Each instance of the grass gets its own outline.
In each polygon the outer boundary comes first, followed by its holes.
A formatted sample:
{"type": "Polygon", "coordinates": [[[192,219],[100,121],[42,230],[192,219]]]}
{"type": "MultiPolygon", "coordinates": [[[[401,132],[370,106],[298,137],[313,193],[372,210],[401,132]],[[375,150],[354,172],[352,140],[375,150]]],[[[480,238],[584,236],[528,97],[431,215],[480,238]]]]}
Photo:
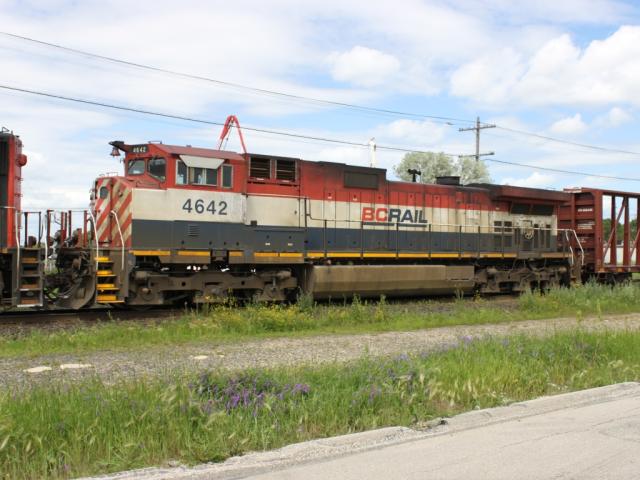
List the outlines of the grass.
{"type": "Polygon", "coordinates": [[[163,464],[173,459],[189,464],[223,459],[249,451],[276,448],[293,442],[393,425],[415,425],[436,417],[447,416],[472,409],[496,406],[544,395],[640,379],[640,333],[630,331],[597,333],[575,331],[541,339],[522,337],[483,340],[461,339],[459,344],[437,353],[406,355],[384,360],[367,358],[345,365],[250,371],[237,375],[209,372],[196,376],[156,380],[138,379],[107,386],[96,380],[70,385],[35,386],[20,393],[0,393],[0,478],[65,478],[163,464]]]}
{"type": "Polygon", "coordinates": [[[212,307],[203,311],[186,313],[179,318],[141,323],[130,321],[112,321],[65,330],[45,331],[36,330],[20,336],[0,337],[0,357],[32,356],[56,353],[74,353],[196,343],[208,341],[231,342],[257,337],[338,333],[354,333],[411,330],[446,326],[496,323],[564,316],[581,317],[593,315],[640,312],[640,285],[630,284],[615,287],[593,284],[569,289],[555,289],[543,295],[535,292],[525,294],[507,308],[499,303],[482,299],[468,300],[457,300],[448,305],[432,301],[421,301],[409,303],[389,303],[383,300],[368,303],[357,300],[341,305],[317,305],[306,299],[295,305],[251,305],[240,308],[229,306],[212,307]]]}

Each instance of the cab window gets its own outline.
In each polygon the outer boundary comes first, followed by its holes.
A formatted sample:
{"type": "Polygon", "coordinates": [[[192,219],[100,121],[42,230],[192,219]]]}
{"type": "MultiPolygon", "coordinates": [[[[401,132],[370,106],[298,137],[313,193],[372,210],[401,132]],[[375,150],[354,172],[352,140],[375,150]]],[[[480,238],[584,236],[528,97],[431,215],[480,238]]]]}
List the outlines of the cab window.
{"type": "Polygon", "coordinates": [[[128,166],[127,173],[129,175],[142,175],[145,171],[145,159],[135,159],[128,162],[128,166]]]}
{"type": "Polygon", "coordinates": [[[188,169],[186,165],[181,160],[177,160],[176,175],[176,184],[182,185],[186,185],[187,184],[188,176],[188,169]]]}
{"type": "Polygon", "coordinates": [[[152,158],[148,163],[148,170],[149,174],[163,181],[165,180],[166,176],[166,160],[163,158],[152,158]]]}
{"type": "Polygon", "coordinates": [[[233,167],[230,165],[223,165],[222,168],[222,187],[225,188],[232,188],[233,178],[233,167]]]}

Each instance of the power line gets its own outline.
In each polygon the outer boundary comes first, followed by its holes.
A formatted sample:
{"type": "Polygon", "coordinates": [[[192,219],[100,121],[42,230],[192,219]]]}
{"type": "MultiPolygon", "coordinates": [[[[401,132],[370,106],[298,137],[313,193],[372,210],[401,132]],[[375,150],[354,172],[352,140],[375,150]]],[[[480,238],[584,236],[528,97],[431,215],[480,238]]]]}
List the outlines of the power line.
{"type": "MultiPolygon", "coordinates": [[[[166,113],[158,112],[136,108],[83,99],[21,88],[4,85],[0,85],[1,90],[2,89],[24,93],[61,100],[106,108],[159,117],[210,125],[220,126],[224,126],[224,122],[220,122],[166,113]]],[[[368,146],[367,144],[343,140],[312,136],[252,127],[245,127],[241,127],[246,130],[276,135],[335,143],[356,146],[368,146]]]]}
{"type": "Polygon", "coordinates": [[[513,162],[492,158],[488,158],[487,161],[508,165],[513,166],[557,173],[564,174],[577,175],[586,177],[590,177],[614,180],[640,182],[640,178],[622,177],[598,174],[583,172],[560,169],[549,167],[536,166],[536,165],[513,162]]]}
{"type": "Polygon", "coordinates": [[[120,59],[73,48],[7,32],[0,31],[1,35],[65,51],[136,68],[197,80],[240,89],[256,93],[287,98],[291,100],[311,102],[338,107],[386,115],[401,116],[438,120],[448,122],[455,122],[472,123],[472,120],[449,117],[423,114],[371,107],[348,103],[297,95],[279,91],[253,87],[241,84],[173,70],[120,59]]]}
{"type": "MultiPolygon", "coordinates": [[[[173,70],[125,60],[98,54],[21,35],[0,31],[0,35],[85,56],[107,61],[131,67],[212,83],[223,86],[235,88],[255,93],[283,98],[296,101],[301,101],[344,108],[381,115],[389,115],[438,120],[450,125],[454,122],[473,123],[473,120],[451,117],[431,115],[388,109],[384,109],[293,94],[272,90],[253,87],[241,84],[173,70]]],[[[640,155],[640,152],[630,151],[570,141],[526,131],[497,125],[482,123],[480,127],[476,122],[476,128],[497,128],[514,133],[538,138],[559,143],[600,151],[633,155],[640,155]]],[[[476,159],[480,156],[476,152],[476,159]]]]}
{"type": "MultiPolygon", "coordinates": [[[[209,125],[224,126],[223,122],[213,121],[130,107],[49,93],[4,85],[0,85],[0,89],[82,104],[147,115],[209,125]]],[[[255,127],[242,127],[244,130],[299,139],[311,140],[358,147],[369,148],[369,144],[346,140],[325,137],[306,135],[255,127]]],[[[552,168],[488,158],[487,161],[519,167],[559,173],[616,180],[640,182],[640,178],[620,177],[552,168]]],[[[407,153],[433,153],[424,150],[393,146],[377,145],[377,149],[407,153]]],[[[460,156],[453,154],[445,154],[449,156],[460,156]]]]}
{"type": "Polygon", "coordinates": [[[534,137],[541,139],[570,145],[600,151],[640,156],[640,152],[617,149],[606,147],[576,142],[543,135],[498,125],[496,127],[503,130],[523,135],[534,137]]]}

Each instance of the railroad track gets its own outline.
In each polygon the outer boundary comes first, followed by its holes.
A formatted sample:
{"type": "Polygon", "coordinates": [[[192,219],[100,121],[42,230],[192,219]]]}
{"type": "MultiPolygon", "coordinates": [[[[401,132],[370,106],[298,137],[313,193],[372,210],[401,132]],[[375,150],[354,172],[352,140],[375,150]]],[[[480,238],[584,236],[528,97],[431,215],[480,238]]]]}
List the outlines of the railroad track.
{"type": "Polygon", "coordinates": [[[54,330],[71,329],[86,326],[94,325],[101,322],[117,321],[129,321],[152,322],[177,316],[183,314],[185,310],[163,307],[161,308],[154,308],[142,311],[136,310],[116,310],[107,308],[90,310],[76,311],[71,310],[65,311],[41,312],[13,312],[0,315],[0,336],[13,336],[26,333],[32,330],[54,330]]]}
{"type": "MultiPolygon", "coordinates": [[[[0,314],[0,336],[9,337],[22,335],[34,330],[51,331],[80,328],[113,321],[133,321],[150,324],[179,317],[190,311],[180,308],[157,307],[143,310],[114,309],[106,308],[76,311],[72,310],[17,312],[0,314]]],[[[445,311],[453,309],[458,300],[454,297],[447,296],[429,298],[429,311],[445,311]]],[[[483,301],[509,308],[516,306],[517,295],[506,295],[500,295],[483,297],[483,301]]],[[[388,304],[399,308],[408,307],[424,307],[425,299],[407,298],[387,300],[388,304]]],[[[320,307],[337,306],[344,305],[343,301],[324,301],[319,303],[320,307]]],[[[474,297],[464,297],[463,302],[474,302],[474,297]]]]}

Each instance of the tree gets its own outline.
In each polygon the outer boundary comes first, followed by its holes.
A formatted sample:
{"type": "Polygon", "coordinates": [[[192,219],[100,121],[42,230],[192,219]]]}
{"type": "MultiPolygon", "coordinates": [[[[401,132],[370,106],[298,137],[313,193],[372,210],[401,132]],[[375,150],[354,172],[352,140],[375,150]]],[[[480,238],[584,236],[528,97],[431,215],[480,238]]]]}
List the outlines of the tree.
{"type": "Polygon", "coordinates": [[[457,163],[457,173],[461,178],[461,184],[478,183],[491,183],[492,181],[487,167],[482,159],[476,160],[475,157],[466,156],[464,157],[460,157],[457,163]]]}
{"type": "Polygon", "coordinates": [[[395,174],[401,179],[407,181],[412,181],[412,175],[408,173],[409,169],[421,170],[422,174],[419,178],[422,183],[435,183],[436,177],[443,176],[460,176],[462,184],[473,183],[490,183],[491,181],[486,164],[481,160],[477,161],[472,157],[463,157],[456,161],[442,152],[413,152],[405,155],[399,164],[394,167],[395,174]]]}
{"type": "MultiPolygon", "coordinates": [[[[607,242],[611,234],[612,220],[611,218],[604,218],[603,221],[603,231],[604,241],[607,242]]],[[[621,223],[616,223],[616,239],[618,243],[622,242],[624,238],[624,225],[621,223]]],[[[632,243],[637,233],[637,220],[633,219],[630,223],[630,234],[632,243]]]]}

